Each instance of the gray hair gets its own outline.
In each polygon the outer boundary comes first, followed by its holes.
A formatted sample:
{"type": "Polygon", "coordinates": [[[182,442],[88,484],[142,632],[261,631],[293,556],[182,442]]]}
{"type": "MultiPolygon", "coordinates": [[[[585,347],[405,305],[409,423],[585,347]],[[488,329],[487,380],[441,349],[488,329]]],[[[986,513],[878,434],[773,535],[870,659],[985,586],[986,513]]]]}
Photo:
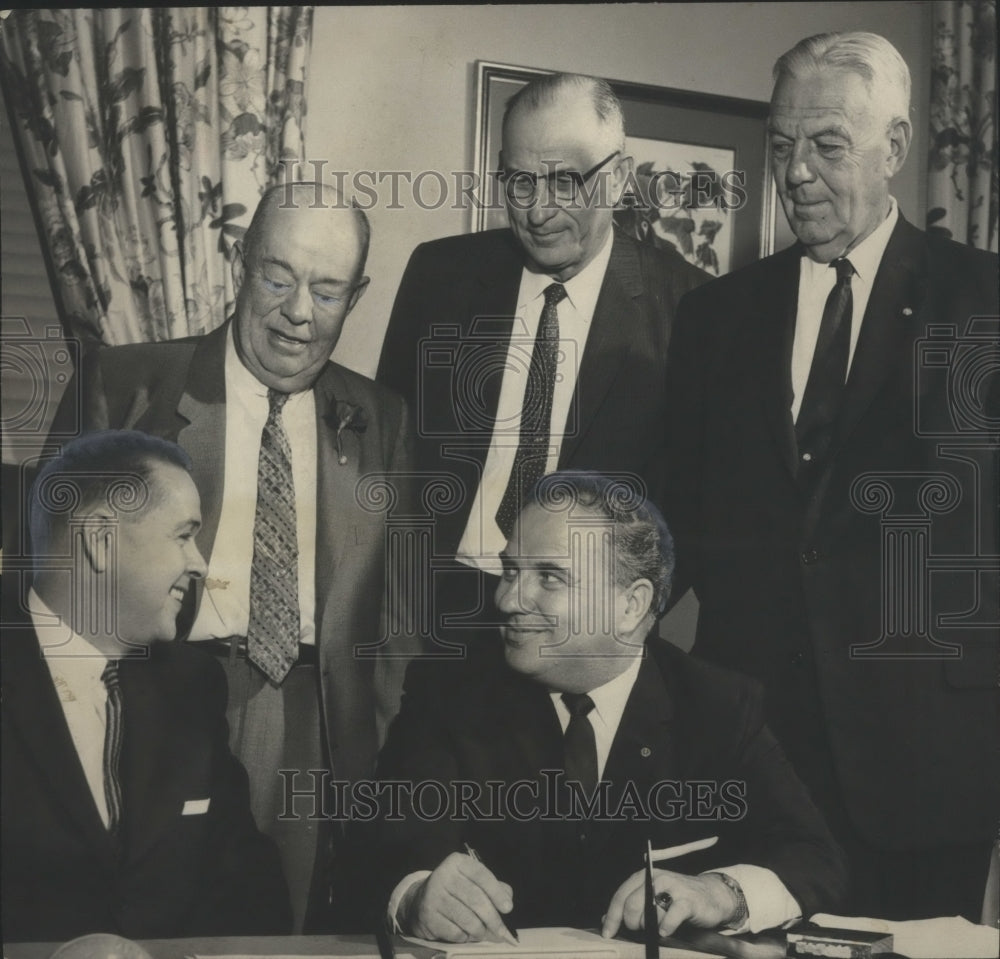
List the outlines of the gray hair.
{"type": "Polygon", "coordinates": [[[603,79],[585,75],[566,73],[553,73],[536,78],[520,90],[507,102],[503,117],[503,129],[506,130],[509,119],[517,109],[535,110],[544,105],[551,105],[564,95],[583,95],[587,96],[601,125],[605,127],[609,139],[619,151],[625,151],[625,124],[621,103],[609,84],[603,79]]]}
{"type": "Polygon", "coordinates": [[[911,86],[910,72],[906,63],[896,48],[882,36],[869,32],[856,31],[820,34],[803,39],[779,58],[774,66],[773,77],[776,85],[781,79],[796,77],[825,68],[848,70],[861,77],[873,98],[873,102],[892,120],[909,117],[911,86]]]}
{"type": "Polygon", "coordinates": [[[624,588],[641,579],[647,579],[654,586],[650,611],[655,617],[663,613],[670,595],[675,562],[673,538],[660,511],[644,494],[641,482],[619,478],[614,479],[595,472],[563,470],[542,477],[531,490],[528,501],[550,511],[568,511],[580,507],[609,521],[613,528],[616,584],[624,588]]]}

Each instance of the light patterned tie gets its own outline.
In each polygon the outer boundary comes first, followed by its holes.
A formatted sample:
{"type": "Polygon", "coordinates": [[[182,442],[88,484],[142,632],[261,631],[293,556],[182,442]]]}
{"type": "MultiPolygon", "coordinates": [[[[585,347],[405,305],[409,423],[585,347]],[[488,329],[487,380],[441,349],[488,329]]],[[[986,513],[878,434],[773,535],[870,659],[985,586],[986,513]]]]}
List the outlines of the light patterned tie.
{"type": "Polygon", "coordinates": [[[116,835],[121,825],[123,801],[121,782],[119,771],[123,737],[123,721],[124,715],[122,695],[119,678],[119,664],[117,660],[109,660],[100,677],[107,691],[106,708],[106,725],[103,757],[104,791],[109,820],[108,825],[109,833],[116,835]]]}
{"type": "Polygon", "coordinates": [[[545,302],[534,344],[521,413],[519,443],[506,489],[496,515],[496,522],[505,537],[509,537],[515,521],[533,485],[544,475],[550,444],[551,418],[559,349],[559,326],[557,304],[568,295],[564,286],[553,282],[544,291],[545,302]]]}
{"type": "Polygon", "coordinates": [[[254,545],[250,584],[250,611],[248,631],[248,656],[275,685],[281,684],[298,657],[299,628],[298,565],[295,495],[293,482],[290,445],[282,423],[281,411],[289,395],[268,390],[269,415],[262,431],[258,467],[257,498],[254,525],[254,545]]]}

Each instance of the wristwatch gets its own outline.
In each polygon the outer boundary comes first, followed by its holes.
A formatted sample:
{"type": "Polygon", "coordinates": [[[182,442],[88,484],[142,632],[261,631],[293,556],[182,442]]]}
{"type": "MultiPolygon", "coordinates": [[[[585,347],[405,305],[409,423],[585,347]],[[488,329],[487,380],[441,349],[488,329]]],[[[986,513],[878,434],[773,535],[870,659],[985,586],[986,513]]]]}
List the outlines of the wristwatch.
{"type": "Polygon", "coordinates": [[[705,875],[716,875],[732,891],[736,899],[736,911],[732,919],[723,928],[738,930],[745,924],[749,917],[749,909],[742,889],[738,882],[728,875],[720,872],[710,872],[705,875]]]}

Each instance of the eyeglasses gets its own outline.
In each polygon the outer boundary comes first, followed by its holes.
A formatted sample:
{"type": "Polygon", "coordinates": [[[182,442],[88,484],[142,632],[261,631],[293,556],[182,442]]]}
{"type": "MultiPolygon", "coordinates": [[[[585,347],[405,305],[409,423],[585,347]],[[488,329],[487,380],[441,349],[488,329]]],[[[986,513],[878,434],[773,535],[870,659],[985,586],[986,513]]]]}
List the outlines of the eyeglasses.
{"type": "Polygon", "coordinates": [[[532,200],[535,195],[539,181],[545,181],[548,188],[548,195],[558,201],[567,202],[576,200],[584,184],[621,152],[617,150],[584,172],[572,170],[558,170],[545,175],[539,175],[524,171],[501,171],[496,175],[504,185],[506,194],[509,200],[526,201],[532,200]]]}

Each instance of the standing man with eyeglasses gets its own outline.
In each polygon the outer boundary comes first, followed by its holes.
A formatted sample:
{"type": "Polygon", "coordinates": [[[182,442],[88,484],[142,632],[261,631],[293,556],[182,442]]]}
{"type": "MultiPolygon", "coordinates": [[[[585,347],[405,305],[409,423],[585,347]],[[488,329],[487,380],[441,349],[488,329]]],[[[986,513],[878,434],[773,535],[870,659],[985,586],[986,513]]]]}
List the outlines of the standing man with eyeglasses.
{"type": "Polygon", "coordinates": [[[382,732],[398,707],[407,650],[381,640],[390,633],[398,638],[402,604],[398,589],[387,589],[386,509],[363,495],[363,478],[387,476],[401,509],[407,497],[398,484],[409,468],[409,432],[405,404],[388,390],[329,360],[345,322],[370,280],[363,274],[370,240],[367,218],[327,185],[288,182],[266,191],[231,264],[237,296],[233,317],[208,335],[97,351],[86,358],[80,373],[85,427],[137,429],[175,441],[190,454],[205,516],[197,542],[209,565],[196,610],[186,609],[188,640],[215,654],[227,669],[232,748],[250,772],[252,809],[262,830],[277,840],[291,891],[297,931],[329,906],[329,845],[338,839],[322,822],[322,771],[348,783],[371,775],[382,732]]]}
{"type": "Polygon", "coordinates": [[[449,482],[452,502],[435,517],[434,637],[439,640],[455,635],[441,619],[449,613],[455,627],[487,608],[495,587],[481,576],[500,572],[499,556],[527,490],[540,477],[559,468],[580,467],[639,477],[655,498],[658,484],[651,463],[664,414],[666,357],[675,309],[682,295],[708,278],[676,253],[656,250],[613,230],[613,212],[627,182],[633,159],[626,153],[622,106],[606,81],[581,75],[555,74],[535,79],[511,99],[504,114],[500,168],[510,228],[447,238],[421,245],[413,254],[398,291],[383,348],[378,379],[402,394],[417,412],[417,461],[426,482],[449,482]]]}

